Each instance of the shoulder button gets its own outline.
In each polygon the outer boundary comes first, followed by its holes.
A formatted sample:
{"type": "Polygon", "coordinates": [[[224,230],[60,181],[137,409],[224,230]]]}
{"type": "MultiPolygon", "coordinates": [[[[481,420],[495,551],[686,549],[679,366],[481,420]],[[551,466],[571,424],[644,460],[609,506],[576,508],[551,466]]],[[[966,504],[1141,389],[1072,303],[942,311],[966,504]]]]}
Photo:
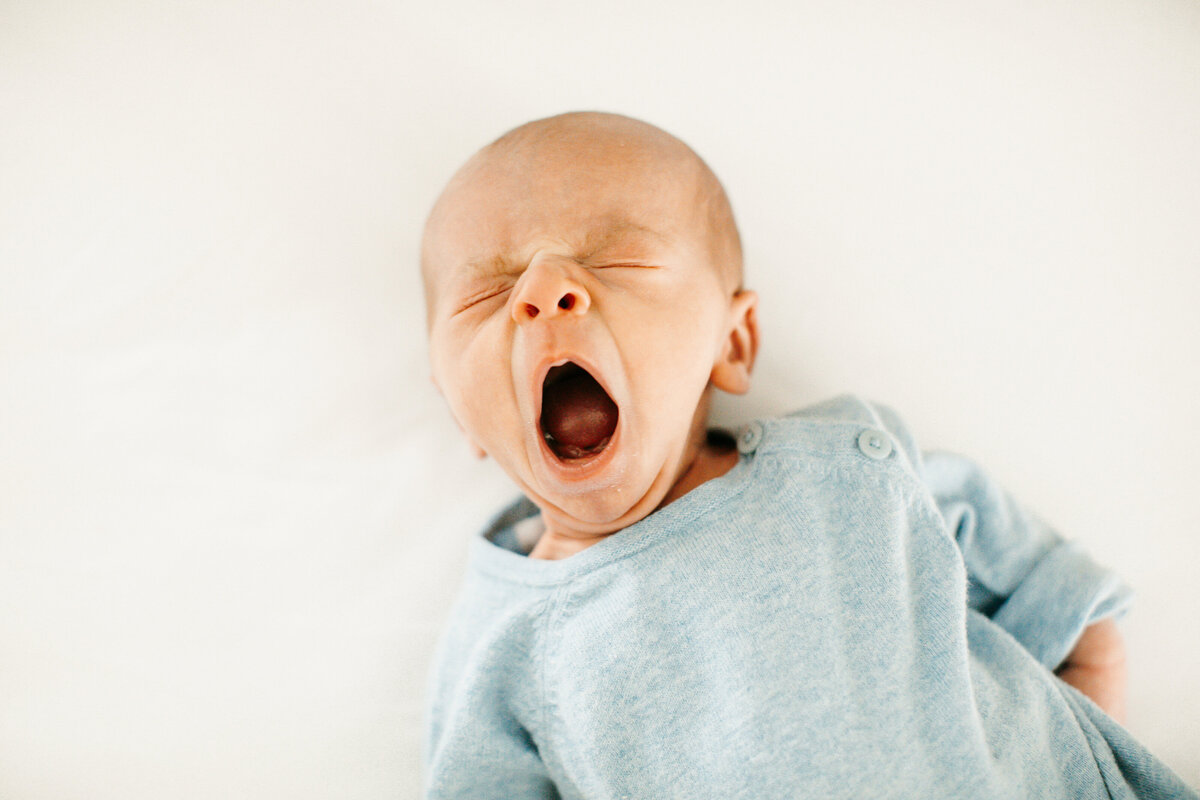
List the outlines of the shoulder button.
{"type": "Polygon", "coordinates": [[[740,429],[737,439],[737,447],[740,453],[747,454],[753,452],[757,447],[761,441],[763,433],[763,429],[761,424],[757,422],[751,422],[740,429]]]}
{"type": "Polygon", "coordinates": [[[857,442],[859,449],[868,457],[875,460],[881,460],[888,457],[894,449],[891,438],[886,432],[870,428],[863,431],[859,436],[857,442]]]}

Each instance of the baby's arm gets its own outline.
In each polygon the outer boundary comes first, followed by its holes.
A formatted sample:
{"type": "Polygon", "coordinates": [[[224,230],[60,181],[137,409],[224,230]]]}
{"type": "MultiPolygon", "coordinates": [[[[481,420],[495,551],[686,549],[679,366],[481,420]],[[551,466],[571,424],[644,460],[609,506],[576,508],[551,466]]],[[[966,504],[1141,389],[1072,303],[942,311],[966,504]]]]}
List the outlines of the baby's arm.
{"type": "Polygon", "coordinates": [[[1124,642],[1115,622],[1111,619],[1105,619],[1091,625],[1084,631],[1076,645],[1056,673],[1063,681],[1073,686],[1092,700],[1118,722],[1124,723],[1127,677],[1124,642]]]}
{"type": "Polygon", "coordinates": [[[1126,674],[1124,644],[1114,621],[1129,608],[1132,593],[1113,572],[1097,564],[1076,544],[1066,541],[1039,518],[1025,510],[971,460],[949,453],[921,453],[907,427],[889,407],[875,405],[882,421],[897,437],[915,469],[926,484],[962,554],[968,577],[968,604],[1014,636],[1040,662],[1119,721],[1124,717],[1126,674]]]}
{"type": "Polygon", "coordinates": [[[923,456],[925,477],[949,529],[961,549],[969,578],[968,602],[1014,636],[1032,655],[1118,720],[1123,717],[1126,679],[1124,645],[1114,620],[1127,609],[1132,595],[1115,574],[1094,562],[1078,545],[1067,541],[1034,515],[1025,510],[970,460],[948,453],[928,453],[923,456]]]}

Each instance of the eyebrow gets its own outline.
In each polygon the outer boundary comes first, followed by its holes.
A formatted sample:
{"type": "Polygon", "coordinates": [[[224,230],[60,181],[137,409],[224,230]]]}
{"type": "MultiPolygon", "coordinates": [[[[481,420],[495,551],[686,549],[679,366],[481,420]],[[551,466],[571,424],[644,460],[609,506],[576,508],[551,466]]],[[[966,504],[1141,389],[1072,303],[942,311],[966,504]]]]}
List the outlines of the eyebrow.
{"type": "Polygon", "coordinates": [[[611,246],[619,238],[630,235],[648,238],[664,244],[671,241],[670,237],[660,232],[625,219],[619,218],[598,229],[594,228],[584,240],[582,250],[585,258],[611,246]]]}
{"type": "Polygon", "coordinates": [[[465,274],[468,279],[483,277],[492,277],[520,273],[521,267],[512,260],[501,255],[496,255],[489,257],[473,259],[464,263],[465,274]]]}

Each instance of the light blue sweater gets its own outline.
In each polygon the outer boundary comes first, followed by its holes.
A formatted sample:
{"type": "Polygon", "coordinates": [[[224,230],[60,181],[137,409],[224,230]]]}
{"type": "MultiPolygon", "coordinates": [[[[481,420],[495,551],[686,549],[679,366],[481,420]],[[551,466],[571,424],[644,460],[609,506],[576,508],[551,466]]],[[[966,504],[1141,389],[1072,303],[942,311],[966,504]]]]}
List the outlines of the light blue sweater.
{"type": "Polygon", "coordinates": [[[1196,798],[1180,780],[1095,705],[1052,675],[1088,623],[1125,612],[1131,593],[1115,576],[1018,507],[968,460],[945,454],[920,454],[909,432],[889,409],[846,395],[786,417],[750,423],[738,438],[739,464],[650,516],[566,560],[527,559],[512,527],[538,510],[524,498],[503,512],[471,546],[468,572],[430,671],[425,755],[427,798],[984,798],[1097,797],[1196,798]]]}

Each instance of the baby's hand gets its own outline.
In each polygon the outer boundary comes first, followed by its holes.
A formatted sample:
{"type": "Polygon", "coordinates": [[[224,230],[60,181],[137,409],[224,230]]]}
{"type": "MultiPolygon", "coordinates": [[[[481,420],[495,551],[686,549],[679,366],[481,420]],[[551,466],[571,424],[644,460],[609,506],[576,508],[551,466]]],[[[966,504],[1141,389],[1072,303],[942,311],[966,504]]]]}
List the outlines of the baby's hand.
{"type": "Polygon", "coordinates": [[[1086,695],[1118,722],[1124,723],[1127,674],[1123,639],[1113,619],[1105,619],[1090,626],[1085,630],[1073,650],[1056,672],[1061,679],[1086,695]]]}

